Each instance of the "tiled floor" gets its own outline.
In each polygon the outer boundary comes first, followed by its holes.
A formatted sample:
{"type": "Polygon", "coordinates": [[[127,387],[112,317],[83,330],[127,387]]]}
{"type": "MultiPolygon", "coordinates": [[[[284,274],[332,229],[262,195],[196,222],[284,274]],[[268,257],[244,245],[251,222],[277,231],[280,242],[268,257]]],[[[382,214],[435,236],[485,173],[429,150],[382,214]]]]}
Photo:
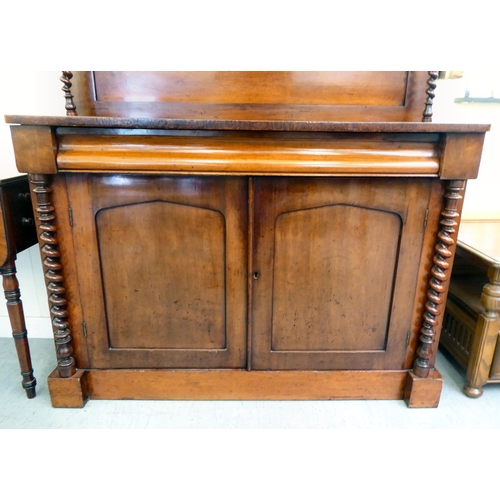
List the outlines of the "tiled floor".
{"type": "Polygon", "coordinates": [[[22,428],[27,429],[79,428],[108,429],[114,428],[157,429],[382,429],[417,429],[422,428],[455,429],[473,429],[500,428],[500,385],[487,386],[482,397],[476,400],[470,399],[461,392],[463,377],[444,355],[439,352],[437,365],[444,378],[444,387],[439,407],[435,409],[408,409],[403,401],[283,401],[279,402],[259,401],[216,402],[208,401],[89,401],[83,409],[55,409],[51,407],[46,378],[56,365],[52,339],[31,339],[30,343],[37,384],[37,397],[31,401],[27,399],[21,385],[20,371],[12,339],[0,338],[0,429],[22,428]]]}

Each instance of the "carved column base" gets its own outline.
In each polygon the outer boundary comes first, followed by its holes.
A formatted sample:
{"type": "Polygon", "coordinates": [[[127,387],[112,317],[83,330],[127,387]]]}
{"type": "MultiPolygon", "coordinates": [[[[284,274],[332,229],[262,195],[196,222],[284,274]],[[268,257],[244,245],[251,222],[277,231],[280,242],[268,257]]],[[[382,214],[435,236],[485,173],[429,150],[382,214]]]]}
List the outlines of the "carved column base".
{"type": "Polygon", "coordinates": [[[443,385],[443,380],[440,373],[437,370],[433,369],[426,378],[420,378],[410,371],[408,374],[404,394],[404,400],[409,408],[434,408],[438,407],[443,385]]]}
{"type": "Polygon", "coordinates": [[[48,384],[52,406],[55,408],[83,408],[89,398],[87,379],[87,372],[84,370],[76,370],[76,373],[70,377],[62,378],[57,368],[48,376],[48,384]]]}

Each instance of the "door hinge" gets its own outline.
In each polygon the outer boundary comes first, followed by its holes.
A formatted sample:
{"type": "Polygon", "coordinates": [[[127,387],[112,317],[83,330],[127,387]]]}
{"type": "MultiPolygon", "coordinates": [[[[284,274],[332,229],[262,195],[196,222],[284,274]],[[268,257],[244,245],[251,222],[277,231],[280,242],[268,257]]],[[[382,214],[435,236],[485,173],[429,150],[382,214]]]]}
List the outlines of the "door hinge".
{"type": "Polygon", "coordinates": [[[407,332],[406,343],[406,347],[408,347],[410,342],[411,332],[409,331],[407,332]]]}
{"type": "Polygon", "coordinates": [[[74,223],[73,219],[72,208],[70,207],[68,208],[69,220],[70,226],[73,227],[73,223],[74,223]]]}
{"type": "Polygon", "coordinates": [[[429,212],[428,207],[425,211],[424,219],[424,223],[423,226],[425,227],[427,226],[428,218],[428,214],[429,212]]]}
{"type": "Polygon", "coordinates": [[[86,339],[87,337],[87,329],[85,321],[84,322],[83,320],[82,325],[84,336],[86,339]]]}

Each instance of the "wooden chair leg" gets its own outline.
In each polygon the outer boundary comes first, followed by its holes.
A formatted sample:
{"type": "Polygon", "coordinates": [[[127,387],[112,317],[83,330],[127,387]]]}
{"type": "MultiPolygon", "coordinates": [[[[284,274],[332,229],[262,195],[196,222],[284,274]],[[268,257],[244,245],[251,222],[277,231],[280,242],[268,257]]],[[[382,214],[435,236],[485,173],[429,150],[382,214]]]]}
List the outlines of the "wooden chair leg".
{"type": "Polygon", "coordinates": [[[3,277],[3,285],[5,297],[7,301],[7,307],[10,321],[12,328],[12,333],[14,340],[21,369],[22,381],[22,386],[25,390],[29,399],[36,397],[36,380],[33,375],[33,371],[27,334],[22,303],[20,296],[19,284],[16,275],[16,271],[13,260],[0,268],[0,272],[3,277]]]}

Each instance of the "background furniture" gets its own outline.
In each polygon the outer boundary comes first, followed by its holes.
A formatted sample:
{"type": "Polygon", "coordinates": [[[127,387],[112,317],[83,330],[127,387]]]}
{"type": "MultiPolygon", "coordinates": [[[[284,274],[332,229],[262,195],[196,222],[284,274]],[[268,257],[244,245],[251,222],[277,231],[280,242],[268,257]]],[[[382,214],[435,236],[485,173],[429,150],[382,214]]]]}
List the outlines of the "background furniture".
{"type": "Polygon", "coordinates": [[[77,116],[70,72],[63,72],[67,117],[33,117],[9,116],[18,170],[29,173],[38,214],[38,230],[56,340],[58,367],[48,379],[53,406],[82,407],[87,398],[218,399],[405,399],[410,407],[437,407],[442,381],[434,363],[466,178],[476,177],[486,126],[415,123],[416,119],[430,122],[437,73],[391,72],[160,73],[90,72],[75,74],[76,95],[85,113],[108,116],[77,116]]]}
{"type": "Polygon", "coordinates": [[[467,370],[464,392],[471,397],[481,397],[483,384],[500,382],[500,348],[498,340],[500,329],[500,221],[463,221],[460,228],[456,259],[453,270],[441,339],[441,343],[459,364],[467,370]]]}
{"type": "Polygon", "coordinates": [[[25,175],[13,178],[0,180],[0,264],[0,272],[3,278],[3,286],[14,339],[21,369],[22,385],[26,392],[28,398],[33,398],[36,394],[35,390],[36,380],[33,375],[31,360],[22,304],[20,297],[19,285],[16,275],[15,261],[18,253],[37,243],[37,238],[29,186],[28,177],[25,175]]]}

